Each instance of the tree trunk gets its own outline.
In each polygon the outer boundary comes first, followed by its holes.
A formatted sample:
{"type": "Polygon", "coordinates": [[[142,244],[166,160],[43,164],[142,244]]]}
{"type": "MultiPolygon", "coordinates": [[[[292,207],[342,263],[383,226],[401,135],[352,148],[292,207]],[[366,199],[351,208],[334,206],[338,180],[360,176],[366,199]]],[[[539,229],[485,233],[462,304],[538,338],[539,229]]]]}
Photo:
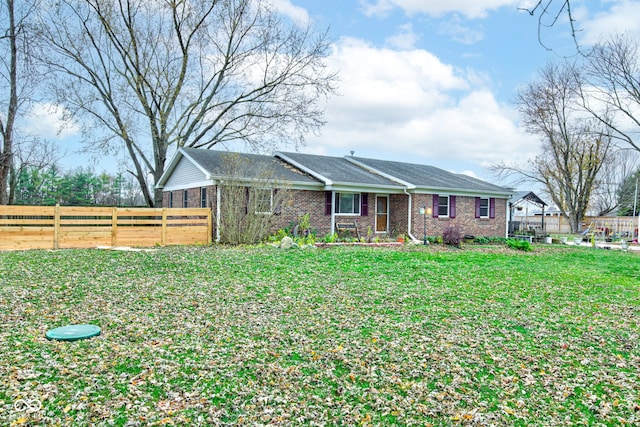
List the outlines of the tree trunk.
{"type": "Polygon", "coordinates": [[[18,108],[17,89],[17,49],[14,6],[14,0],[7,0],[7,12],[9,16],[9,28],[6,36],[10,44],[9,75],[10,85],[9,102],[6,120],[4,126],[0,123],[0,127],[2,132],[3,142],[2,152],[0,154],[0,205],[8,204],[8,181],[9,175],[13,161],[13,130],[18,108]]]}

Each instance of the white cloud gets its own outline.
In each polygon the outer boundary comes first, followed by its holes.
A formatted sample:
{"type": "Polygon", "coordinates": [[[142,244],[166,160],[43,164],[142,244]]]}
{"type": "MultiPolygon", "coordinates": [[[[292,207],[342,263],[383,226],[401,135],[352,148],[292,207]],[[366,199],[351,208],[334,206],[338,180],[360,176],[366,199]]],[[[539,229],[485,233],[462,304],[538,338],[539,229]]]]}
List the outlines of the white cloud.
{"type": "Polygon", "coordinates": [[[478,29],[475,29],[461,23],[463,22],[457,14],[453,18],[442,23],[440,27],[440,32],[449,35],[455,41],[459,43],[470,45],[474,44],[480,41],[484,38],[484,32],[478,29]]]}
{"type": "Polygon", "coordinates": [[[414,48],[415,45],[419,40],[420,37],[413,31],[412,23],[408,23],[403,25],[398,28],[398,32],[394,35],[386,39],[386,42],[389,46],[404,50],[410,49],[414,48]]]}
{"type": "Polygon", "coordinates": [[[395,8],[400,8],[407,14],[423,13],[432,16],[438,17],[448,13],[457,13],[465,16],[468,18],[484,18],[488,12],[506,6],[510,6],[514,7],[521,4],[523,1],[515,0],[442,0],[438,1],[416,0],[360,0],[364,13],[368,16],[384,16],[395,8]]]}
{"type": "Polygon", "coordinates": [[[47,139],[61,139],[76,136],[80,134],[80,128],[78,124],[65,118],[65,112],[64,107],[53,104],[43,103],[37,103],[31,109],[27,115],[26,120],[26,130],[29,134],[41,137],[47,139]]]}
{"type": "Polygon", "coordinates": [[[581,38],[581,42],[588,45],[592,45],[611,35],[612,32],[621,33],[627,32],[640,38],[640,21],[638,18],[640,15],[640,2],[636,1],[622,0],[620,1],[614,1],[610,8],[605,12],[598,13],[594,18],[581,23],[583,30],[581,38]]]}
{"type": "Polygon", "coordinates": [[[360,40],[343,39],[336,46],[331,59],[334,67],[340,69],[341,96],[333,98],[328,102],[326,118],[328,122],[322,132],[322,136],[308,138],[307,152],[336,155],[346,154],[352,149],[361,155],[405,161],[425,162],[442,167],[448,162],[472,163],[478,168],[501,161],[527,159],[537,152],[537,140],[521,132],[517,125],[517,111],[498,103],[478,74],[457,69],[441,61],[431,53],[417,49],[402,51],[377,48],[360,40]]]}
{"type": "Polygon", "coordinates": [[[305,23],[310,21],[308,13],[304,8],[293,5],[290,0],[269,0],[269,3],[280,13],[290,18],[295,22],[300,23],[305,23]]]}

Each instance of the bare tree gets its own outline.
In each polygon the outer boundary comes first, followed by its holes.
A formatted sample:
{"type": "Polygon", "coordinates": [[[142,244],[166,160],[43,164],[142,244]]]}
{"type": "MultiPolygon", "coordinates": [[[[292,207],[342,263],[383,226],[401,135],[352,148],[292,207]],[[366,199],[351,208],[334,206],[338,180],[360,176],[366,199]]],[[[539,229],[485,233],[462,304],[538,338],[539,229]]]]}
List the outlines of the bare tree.
{"type": "Polygon", "coordinates": [[[35,168],[41,170],[52,168],[58,169],[57,166],[58,161],[61,160],[65,153],[61,151],[59,147],[48,140],[42,140],[36,137],[31,138],[18,138],[14,145],[13,160],[8,180],[8,204],[14,204],[16,196],[16,188],[18,179],[22,172],[30,168],[35,168]]]}
{"type": "Polygon", "coordinates": [[[316,32],[309,23],[290,23],[285,21],[262,0],[52,0],[43,11],[41,20],[52,56],[48,54],[47,63],[56,73],[55,85],[58,102],[65,105],[72,115],[84,116],[85,141],[104,153],[124,147],[134,167],[133,171],[149,206],[162,204],[162,192],[158,188],[152,196],[146,178],[150,173],[156,182],[163,173],[168,152],[178,146],[207,148],[235,141],[242,141],[257,149],[272,141],[300,144],[307,132],[317,130],[323,124],[320,98],[333,94],[336,74],[328,69],[324,61],[329,49],[328,34],[316,32]]]}
{"type": "Polygon", "coordinates": [[[584,114],[577,109],[579,88],[582,83],[581,76],[577,68],[567,63],[560,65],[551,64],[543,69],[539,80],[531,83],[519,92],[517,101],[524,125],[528,132],[540,136],[542,153],[525,166],[500,164],[492,167],[493,171],[502,176],[519,176],[521,181],[528,181],[540,183],[568,221],[572,232],[578,232],[581,222],[586,213],[600,171],[612,148],[611,138],[606,128],[593,120],[585,119],[584,114]]]}
{"type": "Polygon", "coordinates": [[[596,120],[609,127],[614,138],[619,142],[630,147],[636,151],[640,151],[640,143],[638,137],[640,130],[640,62],[638,57],[639,51],[638,41],[627,35],[614,35],[610,39],[598,44],[592,49],[587,57],[586,73],[590,84],[581,90],[581,97],[584,108],[591,113],[596,120]]]}
{"type": "Polygon", "coordinates": [[[31,47],[33,43],[34,32],[28,23],[38,4],[37,0],[0,0],[0,61],[0,132],[2,143],[0,150],[0,204],[10,203],[10,176],[13,164],[18,131],[20,112],[25,110],[32,99],[37,73],[31,62],[31,47]]]}
{"type": "Polygon", "coordinates": [[[230,152],[223,157],[223,168],[220,174],[225,177],[221,184],[221,201],[222,205],[220,223],[221,242],[234,244],[251,243],[256,243],[265,239],[276,221],[278,215],[291,201],[291,191],[278,179],[273,170],[267,164],[255,162],[250,159],[230,152]],[[253,177],[249,181],[246,177],[253,177]]]}
{"type": "Polygon", "coordinates": [[[14,0],[7,0],[0,5],[0,16],[8,18],[1,21],[7,22],[7,27],[0,38],[3,45],[3,53],[1,57],[2,69],[0,73],[3,88],[7,91],[7,99],[2,99],[6,104],[6,112],[0,115],[0,133],[2,137],[2,146],[0,152],[0,204],[8,204],[8,180],[13,158],[13,134],[19,106],[18,99],[18,26],[16,22],[16,8],[14,0]]]}
{"type": "Polygon", "coordinates": [[[627,149],[612,151],[603,162],[595,184],[590,203],[590,208],[596,212],[597,216],[603,216],[616,211],[619,207],[619,189],[627,177],[631,175],[638,169],[640,157],[637,152],[627,149]]]}
{"type": "Polygon", "coordinates": [[[525,11],[532,16],[537,16],[538,24],[538,41],[541,46],[548,50],[553,50],[543,41],[543,30],[559,25],[558,24],[564,17],[569,25],[572,38],[578,51],[580,50],[576,35],[577,31],[575,23],[574,14],[572,8],[572,4],[570,0],[538,0],[530,7],[522,7],[517,9],[525,11]]]}

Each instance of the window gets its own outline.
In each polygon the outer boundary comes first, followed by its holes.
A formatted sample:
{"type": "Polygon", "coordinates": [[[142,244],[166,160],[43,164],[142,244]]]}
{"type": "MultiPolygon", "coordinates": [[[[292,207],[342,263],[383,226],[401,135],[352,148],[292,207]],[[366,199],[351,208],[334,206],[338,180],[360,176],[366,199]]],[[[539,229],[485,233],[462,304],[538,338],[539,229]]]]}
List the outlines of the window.
{"type": "Polygon", "coordinates": [[[202,187],[201,190],[201,206],[202,208],[206,208],[207,206],[207,189],[204,187],[202,187]]]}
{"type": "Polygon", "coordinates": [[[443,217],[448,217],[449,215],[449,196],[439,196],[438,201],[438,216],[443,217]]]}
{"type": "Polygon", "coordinates": [[[173,192],[169,192],[169,208],[173,208],[173,192]]]}
{"type": "Polygon", "coordinates": [[[268,214],[272,213],[273,191],[269,189],[254,189],[255,205],[255,214],[268,214]]]}
{"type": "Polygon", "coordinates": [[[184,189],[186,190],[183,190],[183,208],[187,208],[188,206],[188,190],[184,189]]]}
{"type": "Polygon", "coordinates": [[[488,218],[489,216],[489,198],[479,198],[479,217],[482,218],[488,218]]]}
{"type": "Polygon", "coordinates": [[[360,215],[360,194],[354,193],[335,193],[335,214],[356,215],[360,215]]]}
{"type": "Polygon", "coordinates": [[[486,218],[495,219],[495,198],[488,198],[476,197],[476,201],[475,218],[486,218]]]}

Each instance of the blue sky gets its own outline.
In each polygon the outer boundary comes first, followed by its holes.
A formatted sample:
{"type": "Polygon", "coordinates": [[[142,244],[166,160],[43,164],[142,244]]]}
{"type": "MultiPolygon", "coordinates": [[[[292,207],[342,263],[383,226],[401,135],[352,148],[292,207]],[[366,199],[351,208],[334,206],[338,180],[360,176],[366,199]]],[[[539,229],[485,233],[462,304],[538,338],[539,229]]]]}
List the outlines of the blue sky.
{"type": "MultiPolygon", "coordinates": [[[[270,0],[281,13],[298,20],[310,19],[319,29],[328,27],[334,43],[328,64],[340,72],[339,95],[330,99],[326,106],[326,125],[319,136],[309,135],[306,146],[300,147],[300,152],[341,156],[353,151],[358,156],[428,164],[494,181],[486,166],[501,161],[525,161],[536,154],[539,144],[536,138],[524,133],[520,127],[518,114],[512,102],[518,87],[534,79],[537,71],[548,62],[576,54],[564,15],[557,26],[542,31],[543,42],[553,51],[548,51],[538,43],[537,17],[532,17],[517,8],[531,6],[532,0],[270,0]]],[[[625,0],[572,0],[579,44],[586,48],[603,36],[615,31],[627,31],[640,36],[640,2],[625,0]]],[[[78,130],[70,127],[57,139],[61,144],[70,143],[78,130]]],[[[43,136],[49,136],[48,123],[53,127],[55,115],[49,121],[39,118],[43,136]]],[[[62,164],[73,167],[78,165],[78,156],[71,156],[62,164]]],[[[116,167],[104,162],[102,166],[112,173],[116,167]]],[[[291,151],[291,147],[282,146],[282,151],[291,151]]]]}

